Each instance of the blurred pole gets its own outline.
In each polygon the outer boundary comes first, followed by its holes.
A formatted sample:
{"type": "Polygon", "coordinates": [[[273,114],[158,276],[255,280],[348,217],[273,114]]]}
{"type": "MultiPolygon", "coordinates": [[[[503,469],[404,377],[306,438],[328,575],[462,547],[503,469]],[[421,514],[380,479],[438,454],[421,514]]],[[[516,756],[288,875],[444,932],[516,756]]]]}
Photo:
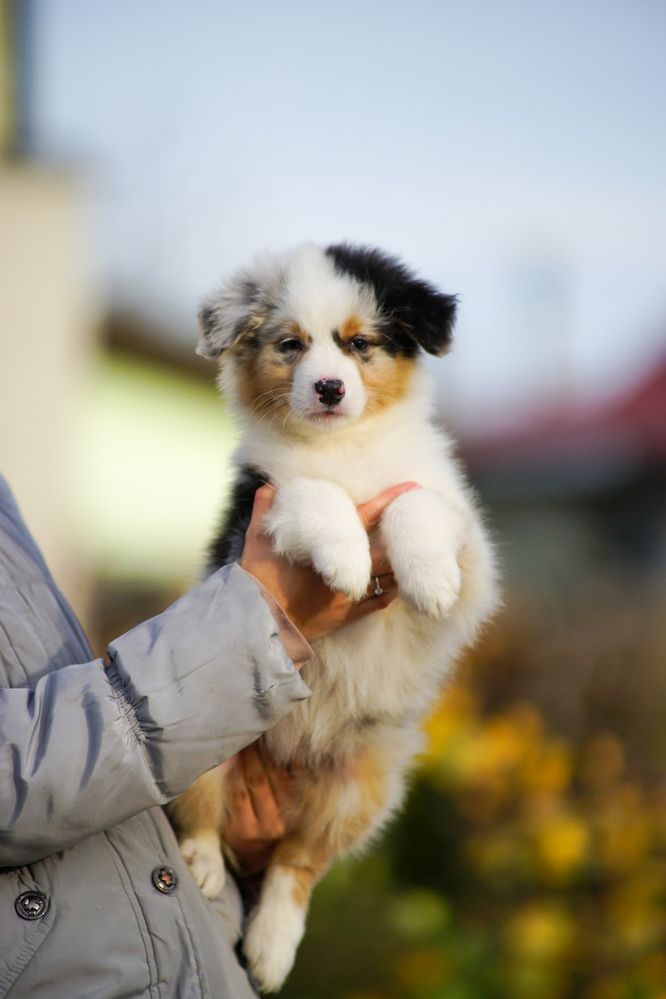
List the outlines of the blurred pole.
{"type": "Polygon", "coordinates": [[[29,118],[30,42],[31,35],[30,28],[33,9],[31,0],[0,0],[0,155],[4,158],[24,156],[27,152],[29,140],[28,128],[29,118]]]}
{"type": "Polygon", "coordinates": [[[13,45],[15,4],[10,0],[0,0],[0,152],[4,156],[13,146],[17,129],[16,116],[16,88],[14,62],[15,53],[13,45]]]}

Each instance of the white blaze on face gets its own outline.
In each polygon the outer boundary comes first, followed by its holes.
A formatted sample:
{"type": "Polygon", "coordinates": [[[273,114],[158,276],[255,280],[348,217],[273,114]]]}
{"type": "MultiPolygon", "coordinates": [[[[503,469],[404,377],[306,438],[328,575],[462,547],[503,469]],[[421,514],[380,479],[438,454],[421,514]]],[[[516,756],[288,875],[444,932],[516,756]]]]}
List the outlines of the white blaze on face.
{"type": "Polygon", "coordinates": [[[335,343],[334,334],[342,329],[352,315],[373,315],[374,301],[371,294],[349,279],[337,274],[331,261],[318,247],[309,245],[302,248],[290,262],[285,304],[288,313],[311,338],[311,345],[295,371],[292,387],[291,404],[293,411],[316,421],[327,413],[330,424],[342,419],[353,419],[361,415],[367,402],[367,395],[356,362],[335,343]],[[317,382],[336,379],[344,384],[344,396],[339,404],[332,408],[323,404],[315,388],[317,382]]]}
{"type": "Polygon", "coordinates": [[[337,347],[330,332],[325,343],[317,342],[325,338],[313,338],[313,342],[296,370],[292,384],[291,403],[293,410],[304,416],[314,418],[325,413],[330,409],[330,420],[346,418],[352,419],[361,415],[366,405],[367,397],[356,363],[337,347]],[[339,380],[344,387],[344,395],[341,401],[332,409],[323,404],[315,387],[321,380],[339,380]]]}

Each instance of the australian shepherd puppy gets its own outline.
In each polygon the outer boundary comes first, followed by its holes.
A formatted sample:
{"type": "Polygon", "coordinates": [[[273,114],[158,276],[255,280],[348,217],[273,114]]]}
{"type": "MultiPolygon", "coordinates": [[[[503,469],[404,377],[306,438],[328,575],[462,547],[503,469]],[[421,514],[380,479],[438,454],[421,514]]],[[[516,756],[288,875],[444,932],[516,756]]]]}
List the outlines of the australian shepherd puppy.
{"type": "MultiPolygon", "coordinates": [[[[314,643],[315,655],[301,671],[313,694],[261,738],[267,754],[283,767],[296,766],[295,813],[287,817],[288,833],[276,846],[243,944],[251,970],[264,990],[278,990],[292,966],[312,888],[336,855],[358,850],[378,832],[403,799],[405,774],[422,744],[421,726],[461,650],[471,643],[496,606],[497,590],[492,550],[475,501],[445,433],[432,423],[432,384],[422,364],[422,354],[443,355],[450,346],[456,300],[413,276],[402,264],[376,250],[345,245],[305,245],[286,255],[262,257],[234,277],[202,306],[200,353],[220,360],[220,387],[238,416],[243,435],[236,454],[237,478],[227,518],[211,552],[211,569],[239,558],[257,487],[269,479],[278,489],[266,526],[276,550],[294,561],[311,563],[331,587],[359,600],[367,596],[371,573],[369,542],[354,506],[399,481],[415,481],[423,487],[398,496],[385,511],[379,530],[398,585],[399,596],[391,605],[314,643]]],[[[172,808],[186,857],[199,884],[212,896],[220,890],[225,874],[220,845],[225,816],[223,767],[204,775],[172,808]]]]}

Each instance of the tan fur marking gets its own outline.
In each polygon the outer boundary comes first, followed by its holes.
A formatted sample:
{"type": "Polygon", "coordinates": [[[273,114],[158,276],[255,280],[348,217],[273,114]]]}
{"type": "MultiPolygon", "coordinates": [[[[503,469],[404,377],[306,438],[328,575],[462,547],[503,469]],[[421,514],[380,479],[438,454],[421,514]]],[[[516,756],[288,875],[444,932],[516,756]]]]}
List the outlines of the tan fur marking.
{"type": "Polygon", "coordinates": [[[277,418],[282,419],[289,413],[289,400],[293,376],[293,366],[282,361],[279,357],[271,353],[271,348],[267,346],[252,361],[237,366],[237,379],[242,400],[258,418],[277,418]]]}
{"type": "Polygon", "coordinates": [[[190,788],[167,806],[167,810],[182,836],[198,833],[207,829],[220,830],[224,822],[225,801],[224,788],[224,766],[221,765],[202,775],[192,784],[190,788]]]}
{"type": "Polygon", "coordinates": [[[399,356],[393,357],[377,349],[365,364],[359,363],[359,371],[368,395],[368,401],[365,412],[369,415],[380,411],[403,398],[407,393],[415,366],[414,359],[399,356]]]}
{"type": "Polygon", "coordinates": [[[317,874],[313,869],[293,866],[289,869],[294,881],[292,889],[292,897],[295,904],[303,910],[307,909],[311,893],[317,879],[317,874]]]}
{"type": "MultiPolygon", "coordinates": [[[[404,397],[408,390],[415,363],[413,359],[399,356],[391,356],[375,347],[365,363],[357,356],[356,361],[368,395],[368,402],[365,412],[366,416],[378,412],[404,397]]],[[[351,315],[340,328],[340,336],[343,341],[348,341],[361,334],[367,333],[372,344],[372,330],[368,330],[362,318],[357,315],[351,315]]]]}
{"type": "Polygon", "coordinates": [[[363,320],[358,316],[352,315],[343,323],[340,332],[340,337],[344,340],[348,340],[359,334],[363,330],[364,326],[363,320]]]}
{"type": "MultiPolygon", "coordinates": [[[[237,350],[232,360],[236,380],[242,401],[248,406],[256,417],[261,418],[283,420],[289,413],[289,399],[293,381],[294,365],[282,358],[276,349],[280,339],[263,344],[258,352],[237,350]]],[[[294,336],[308,344],[312,339],[294,319],[284,326],[281,339],[294,336]]]]}

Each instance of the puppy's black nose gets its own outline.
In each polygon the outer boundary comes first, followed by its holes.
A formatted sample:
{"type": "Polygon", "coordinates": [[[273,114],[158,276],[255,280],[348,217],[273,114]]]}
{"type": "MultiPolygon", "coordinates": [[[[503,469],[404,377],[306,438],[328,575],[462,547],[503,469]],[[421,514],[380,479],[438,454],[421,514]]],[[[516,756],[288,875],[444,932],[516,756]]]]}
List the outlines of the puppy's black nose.
{"type": "Polygon", "coordinates": [[[320,401],[327,406],[334,406],[340,403],[345,394],[345,387],[343,382],[339,379],[322,379],[314,384],[315,391],[319,397],[320,401]]]}

